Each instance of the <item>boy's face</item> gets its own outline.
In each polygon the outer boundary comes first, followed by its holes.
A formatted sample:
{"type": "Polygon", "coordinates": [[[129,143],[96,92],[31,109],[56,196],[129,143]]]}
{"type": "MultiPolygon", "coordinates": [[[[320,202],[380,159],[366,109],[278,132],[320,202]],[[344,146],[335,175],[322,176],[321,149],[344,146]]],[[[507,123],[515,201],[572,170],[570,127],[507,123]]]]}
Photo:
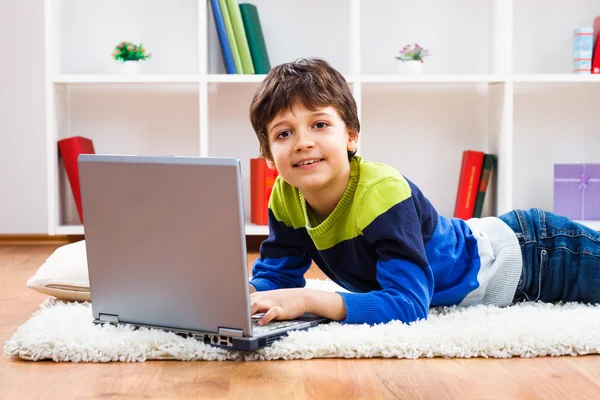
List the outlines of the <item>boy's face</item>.
{"type": "Polygon", "coordinates": [[[312,111],[301,105],[296,105],[290,110],[280,113],[267,126],[267,133],[273,160],[266,161],[269,167],[276,170],[287,183],[296,187],[305,194],[310,192],[317,193],[322,189],[336,185],[338,180],[348,175],[344,173],[349,172],[348,151],[356,150],[358,134],[349,131],[336,110],[331,106],[322,108],[312,111]]]}

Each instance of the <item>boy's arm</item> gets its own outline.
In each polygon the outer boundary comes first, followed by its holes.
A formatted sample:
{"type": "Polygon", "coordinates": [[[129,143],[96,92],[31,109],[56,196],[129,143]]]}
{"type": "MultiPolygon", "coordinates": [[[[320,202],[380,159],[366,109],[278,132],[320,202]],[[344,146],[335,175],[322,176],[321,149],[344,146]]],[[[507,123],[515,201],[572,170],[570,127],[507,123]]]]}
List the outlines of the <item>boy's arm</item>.
{"type": "Polygon", "coordinates": [[[260,256],[254,261],[250,283],[250,291],[262,291],[289,288],[297,288],[304,287],[306,283],[304,275],[311,265],[312,260],[306,251],[298,245],[297,235],[293,228],[278,220],[269,208],[269,227],[270,233],[268,237],[260,246],[260,256]]]}
{"type": "MultiPolygon", "coordinates": [[[[381,286],[381,290],[364,293],[339,293],[343,298],[346,310],[346,318],[341,322],[350,323],[367,323],[371,324],[399,320],[408,323],[427,317],[434,289],[434,276],[427,259],[424,245],[428,235],[432,234],[437,222],[437,213],[424,197],[405,196],[381,213],[375,213],[375,218],[367,218],[369,212],[363,211],[357,222],[363,237],[375,247],[378,257],[376,278],[381,286]]],[[[398,191],[398,181],[388,180],[377,185],[362,202],[363,207],[372,207],[377,204],[388,204],[398,191]]]]}
{"type": "Polygon", "coordinates": [[[255,292],[251,297],[252,314],[259,312],[265,312],[264,316],[258,321],[259,326],[267,323],[274,319],[281,320],[287,320],[296,318],[308,313],[338,321],[345,318],[346,312],[343,300],[339,294],[320,290],[304,288],[295,288],[261,292],[255,292]]]}

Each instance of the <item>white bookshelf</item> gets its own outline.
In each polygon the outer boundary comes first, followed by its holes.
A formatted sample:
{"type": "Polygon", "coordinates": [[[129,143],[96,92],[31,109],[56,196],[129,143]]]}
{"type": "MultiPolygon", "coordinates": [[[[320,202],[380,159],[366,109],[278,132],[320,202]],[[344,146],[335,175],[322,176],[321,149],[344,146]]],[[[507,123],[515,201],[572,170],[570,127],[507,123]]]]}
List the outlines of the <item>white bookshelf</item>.
{"type": "MultiPolygon", "coordinates": [[[[572,28],[591,25],[594,17],[600,14],[600,3],[596,0],[456,0],[450,3],[438,0],[279,0],[247,0],[257,5],[272,66],[302,57],[323,57],[344,74],[356,98],[361,124],[359,155],[393,165],[420,187],[442,215],[453,214],[462,151],[470,147],[499,155],[495,185],[484,209],[485,215],[497,215],[515,208],[539,207],[553,210],[552,164],[560,162],[600,162],[600,75],[576,75],[571,72],[572,28]],[[416,42],[433,51],[421,76],[397,75],[393,57],[403,45],[416,42]]],[[[56,144],[58,139],[78,135],[92,138],[98,153],[166,154],[238,157],[243,163],[245,214],[249,218],[249,159],[258,155],[258,144],[248,118],[248,104],[264,75],[226,75],[209,1],[195,0],[46,0],[46,41],[48,234],[83,234],[65,174],[59,162],[56,144]],[[109,55],[120,39],[143,43],[154,56],[137,75],[122,75],[109,55]]],[[[269,229],[247,223],[247,235],[266,235],[269,229]]],[[[600,230],[600,222],[584,221],[586,225],[600,230]]]]}

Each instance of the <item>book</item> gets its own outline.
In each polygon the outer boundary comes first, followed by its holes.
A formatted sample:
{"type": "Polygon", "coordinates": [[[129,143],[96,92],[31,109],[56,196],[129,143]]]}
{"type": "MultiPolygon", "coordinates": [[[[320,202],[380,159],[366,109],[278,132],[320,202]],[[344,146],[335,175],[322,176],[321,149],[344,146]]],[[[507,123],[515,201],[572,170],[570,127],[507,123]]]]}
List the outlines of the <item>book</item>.
{"type": "Polygon", "coordinates": [[[238,47],[235,36],[227,2],[227,0],[219,0],[219,4],[222,15],[225,28],[232,53],[233,59],[237,74],[243,74],[242,64],[238,47]]]}
{"type": "Polygon", "coordinates": [[[574,29],[573,34],[573,72],[580,74],[590,74],[592,70],[593,35],[593,27],[583,27],[574,29]]]}
{"type": "Polygon", "coordinates": [[[250,161],[250,177],[251,223],[258,225],[268,225],[268,206],[275,180],[278,175],[278,172],[269,168],[263,158],[252,158],[250,161]]]}
{"type": "Polygon", "coordinates": [[[63,162],[74,198],[81,223],[83,223],[83,216],[81,199],[79,173],[78,166],[78,158],[80,154],[95,154],[93,142],[91,139],[79,136],[75,136],[67,138],[58,141],[58,146],[60,158],[63,162]]]}
{"type": "Polygon", "coordinates": [[[600,15],[594,19],[593,29],[593,33],[594,49],[592,56],[592,74],[600,74],[600,40],[597,39],[600,37],[600,15]]]}
{"type": "Polygon", "coordinates": [[[267,74],[271,68],[270,62],[259,17],[257,8],[254,4],[246,3],[241,3],[239,6],[243,22],[254,68],[256,74],[267,74]]]}
{"type": "Polygon", "coordinates": [[[226,0],[235,39],[237,45],[242,66],[241,73],[246,74],[253,74],[255,73],[247,39],[238,1],[239,0],[226,0]]]}
{"type": "Polygon", "coordinates": [[[458,185],[454,213],[454,217],[466,220],[473,217],[475,205],[484,158],[484,152],[475,150],[466,150],[463,152],[458,185]]]}
{"type": "Polygon", "coordinates": [[[237,73],[230,43],[228,38],[224,20],[220,5],[218,0],[210,0],[211,6],[216,28],[224,63],[228,74],[235,74],[237,73]]]}
{"type": "Polygon", "coordinates": [[[489,185],[490,177],[493,169],[495,168],[496,156],[492,154],[486,153],[484,156],[482,169],[475,204],[473,215],[473,217],[478,218],[482,217],[482,212],[487,190],[489,185]]]}

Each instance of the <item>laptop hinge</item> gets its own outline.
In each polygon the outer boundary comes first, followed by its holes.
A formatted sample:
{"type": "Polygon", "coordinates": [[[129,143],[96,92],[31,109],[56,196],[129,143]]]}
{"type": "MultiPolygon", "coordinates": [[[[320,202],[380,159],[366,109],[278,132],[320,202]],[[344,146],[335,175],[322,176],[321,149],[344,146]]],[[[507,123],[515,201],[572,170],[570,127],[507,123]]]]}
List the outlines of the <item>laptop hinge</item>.
{"type": "Polygon", "coordinates": [[[119,322],[119,318],[118,315],[108,314],[100,313],[99,316],[99,320],[105,322],[113,323],[117,323],[119,322]]]}
{"type": "Polygon", "coordinates": [[[236,329],[219,327],[218,330],[218,334],[221,335],[235,337],[243,337],[243,331],[239,329],[236,329]]]}

